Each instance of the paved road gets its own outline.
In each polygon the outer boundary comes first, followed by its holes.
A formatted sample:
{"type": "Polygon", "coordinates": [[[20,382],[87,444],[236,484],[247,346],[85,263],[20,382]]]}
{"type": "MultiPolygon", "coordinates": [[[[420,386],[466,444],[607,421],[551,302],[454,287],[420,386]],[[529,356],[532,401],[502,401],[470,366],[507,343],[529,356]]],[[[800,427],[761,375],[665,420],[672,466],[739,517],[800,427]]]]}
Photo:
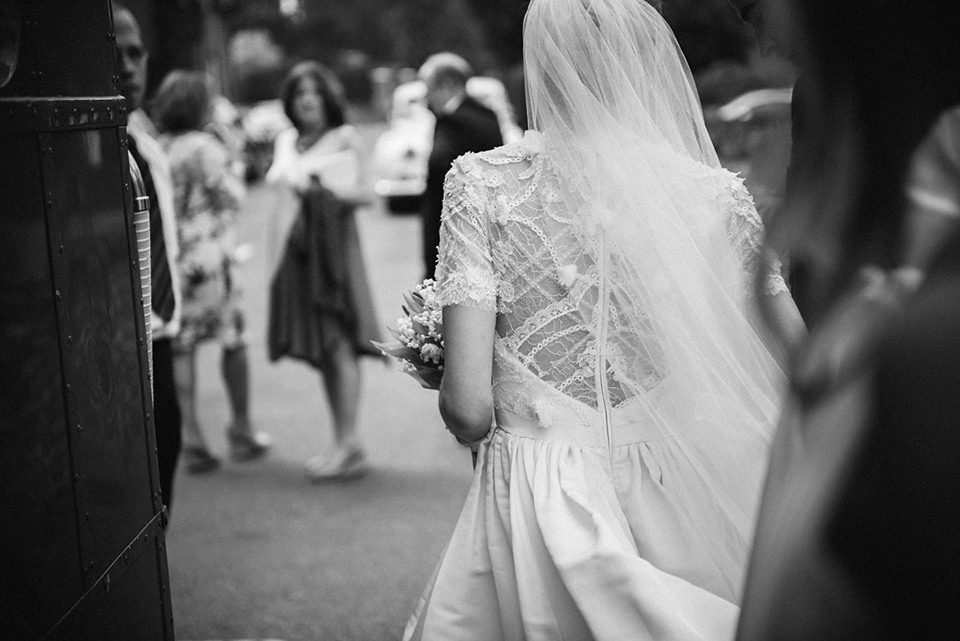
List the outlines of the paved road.
{"type": "MultiPolygon", "coordinates": [[[[252,416],[259,427],[272,433],[276,445],[267,460],[241,464],[227,462],[218,472],[200,477],[179,473],[168,536],[168,559],[177,639],[263,639],[343,641],[378,641],[398,638],[460,511],[471,477],[470,457],[443,428],[436,407],[436,394],[422,389],[396,368],[364,359],[361,424],[373,470],[368,477],[348,484],[319,486],[308,484],[301,469],[305,460],[330,442],[330,420],[316,372],[296,362],[268,363],[265,346],[267,280],[261,241],[272,204],[268,190],[253,188],[240,221],[240,241],[252,243],[254,254],[243,266],[252,371],[252,416]]],[[[418,218],[387,214],[382,208],[372,207],[359,212],[360,231],[378,311],[384,324],[395,324],[402,293],[421,277],[418,218]]],[[[219,374],[217,346],[201,347],[199,358],[201,420],[216,454],[226,455],[227,402],[219,374]]]]}

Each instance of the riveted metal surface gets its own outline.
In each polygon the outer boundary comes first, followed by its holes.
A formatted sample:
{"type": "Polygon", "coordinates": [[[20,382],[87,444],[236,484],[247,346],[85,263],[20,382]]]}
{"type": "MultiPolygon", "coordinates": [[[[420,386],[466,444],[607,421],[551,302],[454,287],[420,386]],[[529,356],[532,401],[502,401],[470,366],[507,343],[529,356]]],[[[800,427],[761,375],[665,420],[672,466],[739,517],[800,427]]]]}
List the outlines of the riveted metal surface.
{"type": "Polygon", "coordinates": [[[147,366],[144,319],[134,232],[123,100],[115,94],[113,44],[108,38],[110,5],[106,0],[35,0],[25,5],[24,52],[12,82],[0,91],[0,297],[0,519],[0,633],[3,638],[97,639],[173,639],[173,632],[147,366]],[[64,35],[64,24],[76,32],[64,35]]]}
{"type": "Polygon", "coordinates": [[[0,98],[0,136],[29,132],[60,131],[75,129],[113,128],[126,124],[126,108],[124,99],[119,96],[114,97],[73,99],[63,98],[0,98]]]}
{"type": "Polygon", "coordinates": [[[7,631],[43,630],[57,620],[83,588],[79,565],[80,543],[78,539],[69,442],[66,436],[66,382],[62,377],[58,319],[60,311],[49,249],[39,147],[35,136],[25,135],[4,138],[4,153],[0,155],[0,172],[5,186],[0,192],[0,313],[0,463],[0,555],[0,572],[4,593],[0,596],[23,622],[5,625],[7,631]]]}
{"type": "Polygon", "coordinates": [[[84,0],[31,0],[20,2],[21,24],[21,42],[18,66],[9,83],[0,90],[0,96],[110,96],[118,93],[114,78],[114,47],[109,8],[109,3],[84,0]]]}

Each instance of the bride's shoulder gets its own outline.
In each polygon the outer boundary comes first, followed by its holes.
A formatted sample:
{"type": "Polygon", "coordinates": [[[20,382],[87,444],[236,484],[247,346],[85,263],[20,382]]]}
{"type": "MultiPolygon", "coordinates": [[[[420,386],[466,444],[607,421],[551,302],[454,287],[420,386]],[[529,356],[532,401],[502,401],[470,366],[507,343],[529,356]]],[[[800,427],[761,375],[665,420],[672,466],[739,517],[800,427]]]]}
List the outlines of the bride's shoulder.
{"type": "Polygon", "coordinates": [[[543,146],[541,133],[528,129],[521,138],[490,150],[477,153],[480,159],[491,164],[499,164],[522,163],[531,159],[542,152],[543,146]]]}
{"type": "Polygon", "coordinates": [[[756,206],[753,196],[746,185],[743,176],[724,168],[717,171],[717,176],[716,180],[719,188],[729,201],[731,206],[736,210],[742,210],[748,213],[754,212],[756,206]]]}
{"type": "Polygon", "coordinates": [[[528,131],[523,138],[487,151],[473,152],[462,155],[454,162],[454,170],[460,174],[477,178],[490,185],[490,179],[499,184],[497,177],[529,166],[540,153],[542,148],[538,132],[528,131]]]}

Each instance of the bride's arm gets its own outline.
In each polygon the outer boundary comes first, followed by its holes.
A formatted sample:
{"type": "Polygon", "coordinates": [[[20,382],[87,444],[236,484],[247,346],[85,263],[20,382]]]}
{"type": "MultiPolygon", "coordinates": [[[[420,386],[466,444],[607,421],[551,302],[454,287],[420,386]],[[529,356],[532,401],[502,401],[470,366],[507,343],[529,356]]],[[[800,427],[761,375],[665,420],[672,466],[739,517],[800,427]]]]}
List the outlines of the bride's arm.
{"type": "Polygon", "coordinates": [[[745,266],[746,272],[754,277],[754,293],[758,302],[758,315],[750,319],[754,329],[781,365],[785,366],[789,356],[807,335],[807,328],[781,274],[781,263],[773,256],[767,256],[763,238],[763,225],[752,198],[740,180],[736,180],[731,185],[733,198],[728,216],[728,235],[734,249],[745,266]]]}
{"type": "Polygon", "coordinates": [[[772,295],[766,295],[761,303],[761,307],[767,327],[758,328],[759,333],[764,339],[769,349],[777,358],[781,365],[785,366],[789,354],[794,352],[807,335],[807,327],[790,293],[785,290],[772,295]]]}
{"type": "Polygon", "coordinates": [[[483,438],[490,429],[493,418],[492,369],[500,279],[494,264],[487,203],[490,197],[480,179],[481,169],[473,158],[467,157],[456,160],[445,178],[443,208],[436,271],[436,303],[442,310],[444,353],[444,367],[439,400],[440,412],[449,430],[464,444],[470,444],[483,438]]]}
{"type": "Polygon", "coordinates": [[[444,368],[439,400],[440,413],[448,429],[463,442],[472,442],[482,439],[490,429],[493,420],[492,373],[493,351],[496,316],[495,312],[459,305],[452,305],[443,307],[444,347],[444,368]]]}

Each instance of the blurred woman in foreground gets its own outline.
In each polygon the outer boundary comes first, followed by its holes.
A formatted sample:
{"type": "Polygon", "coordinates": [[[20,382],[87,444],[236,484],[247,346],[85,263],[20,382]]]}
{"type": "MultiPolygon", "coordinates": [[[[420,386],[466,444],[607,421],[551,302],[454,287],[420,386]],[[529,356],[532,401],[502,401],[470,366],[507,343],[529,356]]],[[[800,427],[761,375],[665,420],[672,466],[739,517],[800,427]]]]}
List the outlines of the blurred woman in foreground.
{"type": "MultiPolygon", "coordinates": [[[[792,393],[775,440],[746,586],[738,638],[742,641],[781,639],[955,639],[960,620],[960,446],[960,234],[954,225],[926,273],[902,266],[910,257],[911,236],[903,232],[909,213],[906,180],[919,164],[931,161],[919,145],[944,112],[960,103],[960,21],[953,2],[857,2],[846,0],[768,0],[767,17],[806,41],[819,92],[817,123],[819,151],[797,172],[802,185],[780,219],[771,222],[769,241],[779,248],[811,256],[820,322],[796,357],[790,376],[792,393]]],[[[953,170],[954,194],[960,178],[953,170]]]]}

